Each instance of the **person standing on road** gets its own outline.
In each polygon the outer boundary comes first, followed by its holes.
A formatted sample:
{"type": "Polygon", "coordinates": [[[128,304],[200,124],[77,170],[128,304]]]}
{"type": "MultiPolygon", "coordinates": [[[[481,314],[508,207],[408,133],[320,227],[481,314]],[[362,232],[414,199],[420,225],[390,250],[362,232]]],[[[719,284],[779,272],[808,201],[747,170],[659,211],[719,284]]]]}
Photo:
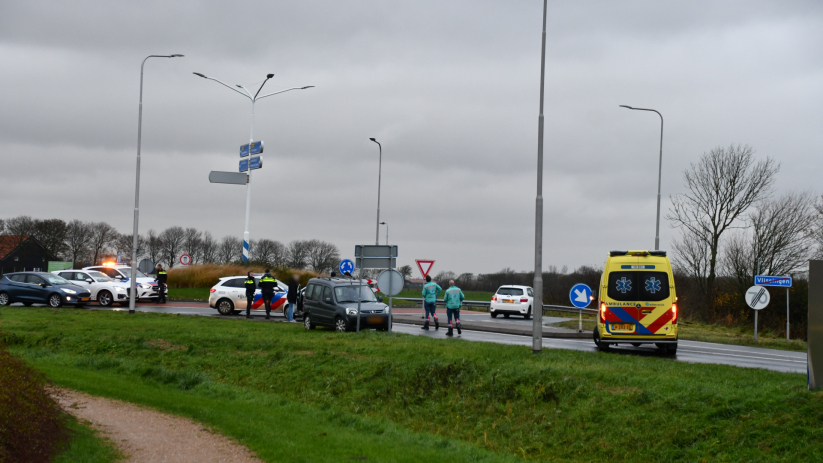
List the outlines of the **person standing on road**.
{"type": "Polygon", "coordinates": [[[259,284],[261,291],[266,313],[265,319],[270,319],[271,303],[275,293],[276,281],[272,276],[269,269],[266,269],[264,276],[260,279],[259,284]]]}
{"type": "Polygon", "coordinates": [[[429,330],[429,314],[433,317],[435,325],[435,330],[439,330],[439,322],[435,313],[436,307],[437,297],[443,289],[436,283],[431,281],[431,276],[426,275],[426,279],[427,283],[423,286],[422,294],[424,297],[425,322],[422,329],[429,330]]]}
{"type": "Polygon", "coordinates": [[[298,287],[298,279],[297,275],[293,275],[289,280],[287,297],[288,306],[287,313],[287,322],[294,322],[294,312],[296,304],[297,299],[298,287]]]}
{"type": "Polygon", "coordinates": [[[247,279],[244,283],[246,295],[247,302],[246,313],[246,318],[251,320],[250,311],[254,301],[254,297],[256,289],[256,284],[252,272],[248,272],[247,279]]]}
{"type": "Polygon", "coordinates": [[[161,303],[166,304],[166,291],[167,273],[160,264],[157,264],[156,269],[156,274],[155,281],[158,285],[158,297],[156,303],[160,304],[161,303]]]}
{"type": "Polygon", "coordinates": [[[454,280],[450,280],[449,287],[446,291],[444,297],[445,302],[446,302],[447,316],[449,323],[449,328],[446,334],[448,336],[453,336],[453,330],[452,319],[454,319],[456,328],[459,334],[462,334],[461,325],[459,319],[459,312],[465,297],[461,289],[455,286],[454,280]]]}

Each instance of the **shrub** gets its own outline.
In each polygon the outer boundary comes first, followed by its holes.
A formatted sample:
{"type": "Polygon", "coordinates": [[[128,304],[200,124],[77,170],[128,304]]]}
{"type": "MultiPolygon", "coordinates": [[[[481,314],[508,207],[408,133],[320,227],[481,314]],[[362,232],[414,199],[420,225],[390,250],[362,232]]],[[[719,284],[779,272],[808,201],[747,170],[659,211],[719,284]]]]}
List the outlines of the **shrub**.
{"type": "MultiPolygon", "coordinates": [[[[234,264],[221,265],[215,264],[204,264],[202,265],[193,265],[182,268],[173,268],[168,270],[168,284],[170,288],[207,288],[213,286],[222,277],[237,275],[244,275],[248,272],[262,273],[266,268],[259,265],[250,265],[246,266],[234,264]]],[[[285,282],[294,274],[298,275],[302,285],[306,284],[310,278],[318,275],[310,271],[287,269],[271,269],[275,278],[285,282]]]]}
{"type": "Polygon", "coordinates": [[[45,378],[38,372],[29,367],[22,361],[11,355],[4,347],[0,345],[0,462],[23,462],[30,463],[49,462],[54,454],[60,450],[67,438],[67,434],[60,407],[47,392],[45,378]]]}

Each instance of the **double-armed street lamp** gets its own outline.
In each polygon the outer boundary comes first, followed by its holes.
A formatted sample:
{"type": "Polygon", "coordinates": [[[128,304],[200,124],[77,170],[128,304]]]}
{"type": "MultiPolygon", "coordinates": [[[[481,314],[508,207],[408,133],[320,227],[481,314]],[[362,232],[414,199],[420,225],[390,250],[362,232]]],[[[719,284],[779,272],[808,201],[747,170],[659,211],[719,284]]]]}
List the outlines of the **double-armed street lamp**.
{"type": "Polygon", "coordinates": [[[380,190],[381,186],[382,164],[382,146],[373,136],[370,140],[376,143],[379,147],[379,170],[378,181],[377,214],[376,237],[375,241],[375,245],[379,245],[379,237],[380,215],[380,190]]]}
{"type": "Polygon", "coordinates": [[[659,156],[658,179],[657,204],[656,228],[655,237],[655,250],[659,250],[659,237],[660,215],[661,193],[662,162],[663,123],[663,115],[658,111],[653,109],[643,108],[637,108],[626,105],[619,105],[620,107],[635,110],[648,111],[657,113],[660,118],[661,125],[660,126],[660,141],[659,156]]]}
{"type": "Polygon", "coordinates": [[[141,62],[140,77],[139,102],[138,131],[136,166],[135,201],[133,223],[133,240],[130,283],[129,304],[129,314],[135,314],[136,292],[136,271],[138,248],[139,197],[141,158],[142,115],[143,79],[145,62],[150,58],[170,58],[185,57],[181,54],[172,54],[170,55],[149,55],[141,62]]]}
{"type": "MultiPolygon", "coordinates": [[[[248,98],[251,102],[251,126],[249,148],[249,155],[251,158],[251,147],[254,140],[254,111],[255,103],[261,99],[294,90],[302,90],[315,87],[313,86],[294,87],[267,94],[260,96],[260,92],[267,81],[275,76],[272,73],[268,74],[254,95],[246,88],[239,84],[233,87],[217,79],[203,75],[203,73],[193,72],[194,75],[210,80],[214,81],[248,98]],[[237,90],[238,87],[244,91],[237,90]]],[[[250,236],[249,231],[250,207],[251,193],[251,182],[252,172],[251,163],[249,163],[247,174],[247,190],[246,201],[245,224],[243,239],[243,247],[242,254],[244,263],[249,261],[249,241],[250,236]]]]}

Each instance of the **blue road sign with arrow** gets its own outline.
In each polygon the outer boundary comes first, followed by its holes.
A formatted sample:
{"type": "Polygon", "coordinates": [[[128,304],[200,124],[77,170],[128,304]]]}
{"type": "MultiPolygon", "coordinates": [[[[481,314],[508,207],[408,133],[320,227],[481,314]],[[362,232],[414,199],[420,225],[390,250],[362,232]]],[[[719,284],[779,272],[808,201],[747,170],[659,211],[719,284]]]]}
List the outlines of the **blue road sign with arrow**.
{"type": "Polygon", "coordinates": [[[354,265],[353,261],[348,259],[345,259],[340,262],[339,267],[341,274],[346,274],[347,272],[351,274],[354,270],[354,265]]]}
{"type": "Polygon", "coordinates": [[[579,308],[585,308],[590,304],[592,292],[591,288],[586,285],[587,284],[579,283],[572,287],[569,294],[570,300],[573,306],[579,308]]]}

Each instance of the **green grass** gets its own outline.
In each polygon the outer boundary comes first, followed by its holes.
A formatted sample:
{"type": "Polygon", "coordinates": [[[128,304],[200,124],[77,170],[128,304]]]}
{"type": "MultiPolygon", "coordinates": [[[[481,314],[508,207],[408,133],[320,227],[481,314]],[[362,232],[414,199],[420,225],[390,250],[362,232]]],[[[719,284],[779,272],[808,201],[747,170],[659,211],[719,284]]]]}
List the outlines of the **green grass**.
{"type": "Polygon", "coordinates": [[[67,427],[69,431],[69,440],[65,449],[55,456],[52,463],[108,463],[120,461],[124,459],[122,453],[116,448],[112,442],[107,439],[100,436],[98,432],[89,427],[87,423],[80,423],[73,417],[67,415],[66,420],[67,427]]]}
{"type": "Polygon", "coordinates": [[[530,348],[370,332],[341,334],[326,330],[304,331],[301,326],[145,313],[0,308],[0,330],[13,351],[58,384],[98,395],[127,400],[196,419],[247,445],[267,461],[341,461],[364,455],[371,461],[669,461],[809,461],[823,460],[823,394],[805,391],[806,376],[724,366],[681,363],[659,357],[552,350],[534,356],[530,348]]]}
{"type": "Polygon", "coordinates": [[[208,301],[210,288],[169,288],[169,292],[167,296],[170,299],[178,299],[197,300],[208,301]]]}

